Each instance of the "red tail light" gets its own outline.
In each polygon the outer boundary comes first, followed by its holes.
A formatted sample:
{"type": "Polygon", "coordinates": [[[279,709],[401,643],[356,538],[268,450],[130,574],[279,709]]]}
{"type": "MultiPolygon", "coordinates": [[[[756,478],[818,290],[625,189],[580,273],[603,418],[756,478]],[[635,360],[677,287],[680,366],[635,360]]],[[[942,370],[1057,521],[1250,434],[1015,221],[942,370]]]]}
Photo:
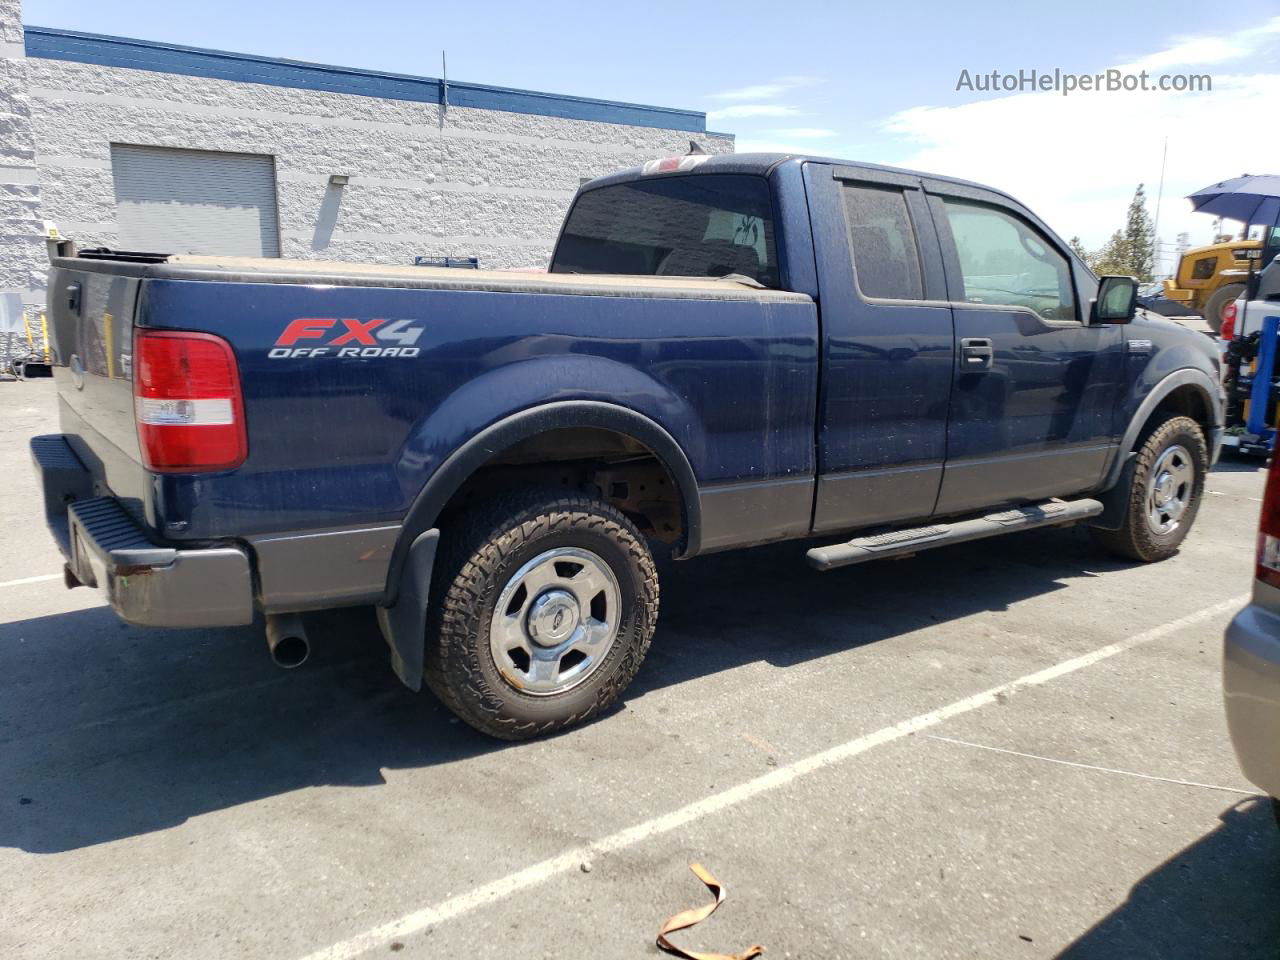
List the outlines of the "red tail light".
{"type": "Polygon", "coordinates": [[[1256,578],[1273,586],[1280,587],[1280,465],[1273,461],[1269,469],[1262,507],[1259,527],[1256,578]]]}
{"type": "Polygon", "coordinates": [[[141,450],[146,468],[158,472],[202,472],[232,469],[243,463],[247,455],[247,441],[237,364],[229,343],[219,337],[201,333],[160,331],[137,331],[134,343],[134,379],[135,413],[141,450]]]}
{"type": "Polygon", "coordinates": [[[1224,307],[1222,313],[1223,321],[1221,325],[1219,334],[1221,338],[1228,341],[1234,339],[1234,333],[1237,320],[1237,307],[1234,301],[1224,307]]]}

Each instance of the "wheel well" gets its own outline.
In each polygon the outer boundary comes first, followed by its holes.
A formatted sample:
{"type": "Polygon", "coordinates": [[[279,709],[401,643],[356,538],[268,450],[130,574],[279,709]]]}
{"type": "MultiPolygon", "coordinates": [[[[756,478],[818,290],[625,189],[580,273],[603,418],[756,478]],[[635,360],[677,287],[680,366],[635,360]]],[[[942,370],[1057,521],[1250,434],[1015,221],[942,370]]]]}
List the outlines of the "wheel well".
{"type": "Polygon", "coordinates": [[[1186,416],[1196,421],[1201,426],[1207,442],[1215,425],[1211,403],[1202,390],[1191,384],[1183,384],[1173,390],[1162,399],[1145,424],[1140,434],[1140,442],[1154,429],[1157,424],[1171,414],[1186,416]]]}
{"type": "Polygon", "coordinates": [[[551,429],[515,443],[492,455],[463,482],[441,511],[439,524],[448,523],[447,518],[481,499],[520,484],[538,484],[586,491],[609,502],[631,518],[647,537],[683,547],[687,534],[685,507],[678,482],[660,458],[643,443],[623,433],[598,426],[551,429]]]}

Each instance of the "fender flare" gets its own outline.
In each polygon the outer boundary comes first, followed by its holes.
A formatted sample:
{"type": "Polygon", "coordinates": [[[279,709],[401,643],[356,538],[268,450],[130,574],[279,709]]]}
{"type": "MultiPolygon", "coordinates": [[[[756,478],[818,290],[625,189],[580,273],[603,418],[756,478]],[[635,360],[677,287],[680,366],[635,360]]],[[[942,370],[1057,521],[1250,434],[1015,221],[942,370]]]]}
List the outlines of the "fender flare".
{"type": "MultiPolygon", "coordinates": [[[[1159,404],[1175,390],[1186,385],[1197,386],[1203,394],[1208,407],[1214,414],[1214,427],[1221,427],[1223,416],[1217,385],[1207,373],[1196,368],[1182,368],[1164,377],[1147,394],[1132,417],[1119,445],[1115,459],[1110,465],[1101,488],[1110,489],[1117,483],[1128,456],[1133,452],[1142,429],[1159,404]]],[[[1211,442],[1213,438],[1205,438],[1211,442]]]]}
{"type": "Polygon", "coordinates": [[[601,401],[572,400],[546,403],[517,412],[479,431],[451,453],[430,476],[408,511],[390,562],[384,598],[378,609],[379,624],[391,650],[393,667],[402,681],[413,690],[421,689],[426,611],[430,598],[422,584],[430,581],[439,533],[434,527],[441,511],[472,474],[494,455],[516,443],[555,429],[594,427],[612,430],[629,436],[649,448],[670,473],[680,493],[685,531],[684,557],[697,553],[702,533],[697,480],[686,454],[670,433],[652,419],[629,408],[601,401]]]}
{"type": "MultiPolygon", "coordinates": [[[[1182,368],[1167,375],[1152,388],[1132,416],[1099,488],[1105,511],[1089,525],[1109,529],[1119,529],[1123,522],[1123,513],[1138,440],[1146,423],[1159,406],[1174,390],[1187,385],[1197,387],[1203,395],[1214,419],[1212,429],[1215,434],[1220,434],[1223,417],[1222,403],[1214,380],[1205,372],[1196,368],[1182,368]]],[[[1209,444],[1211,457],[1219,439],[1217,435],[1205,438],[1209,444]]]]}

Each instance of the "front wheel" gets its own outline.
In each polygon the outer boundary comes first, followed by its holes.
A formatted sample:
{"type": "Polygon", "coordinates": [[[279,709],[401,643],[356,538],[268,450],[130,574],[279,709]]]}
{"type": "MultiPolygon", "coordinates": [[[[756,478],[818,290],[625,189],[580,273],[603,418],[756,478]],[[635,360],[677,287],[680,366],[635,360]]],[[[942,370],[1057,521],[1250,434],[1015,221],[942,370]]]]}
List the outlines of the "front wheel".
{"type": "Polygon", "coordinates": [[[1123,525],[1117,530],[1090,529],[1090,534],[1098,545],[1122,558],[1144,562],[1161,561],[1175,554],[1191,528],[1199,508],[1208,468],[1208,452],[1203,432],[1196,422],[1185,416],[1170,416],[1149,433],[1137,452],[1137,460],[1128,491],[1123,525]]]}
{"type": "Polygon", "coordinates": [[[634,677],[648,649],[657,620],[658,578],[649,549],[631,521],[613,506],[588,496],[533,492],[495,503],[459,525],[438,563],[428,635],[424,678],[429,687],[456,715],[480,731],[502,739],[519,740],[565,728],[605,711],[634,677]]]}

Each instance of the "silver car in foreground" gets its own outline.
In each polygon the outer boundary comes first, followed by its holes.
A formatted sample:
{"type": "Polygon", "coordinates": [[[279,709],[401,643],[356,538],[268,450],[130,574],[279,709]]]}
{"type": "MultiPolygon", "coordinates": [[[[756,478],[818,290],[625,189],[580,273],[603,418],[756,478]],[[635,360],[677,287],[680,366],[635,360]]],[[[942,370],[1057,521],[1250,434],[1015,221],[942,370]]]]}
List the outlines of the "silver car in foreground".
{"type": "Polygon", "coordinates": [[[1232,621],[1226,631],[1223,678],[1227,718],[1233,745],[1245,777],[1272,796],[1278,824],[1280,823],[1280,761],[1280,467],[1269,468],[1259,530],[1252,600],[1232,621]]]}

